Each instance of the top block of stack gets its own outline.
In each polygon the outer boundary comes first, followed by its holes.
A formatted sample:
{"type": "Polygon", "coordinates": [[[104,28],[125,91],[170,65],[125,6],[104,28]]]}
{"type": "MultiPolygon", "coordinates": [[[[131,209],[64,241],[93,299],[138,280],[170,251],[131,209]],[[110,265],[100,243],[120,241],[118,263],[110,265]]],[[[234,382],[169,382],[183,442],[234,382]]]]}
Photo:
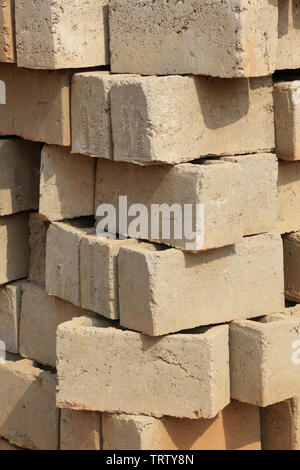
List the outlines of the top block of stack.
{"type": "Polygon", "coordinates": [[[278,0],[187,0],[183,1],[173,0],[110,0],[110,42],[112,71],[118,73],[137,73],[145,75],[193,74],[227,78],[234,77],[253,77],[270,75],[275,71],[278,37],[278,0]]]}
{"type": "Polygon", "coordinates": [[[46,69],[83,68],[88,67],[101,66],[109,63],[108,42],[108,13],[107,8],[108,0],[15,0],[16,43],[17,55],[17,63],[19,67],[46,69]]]}

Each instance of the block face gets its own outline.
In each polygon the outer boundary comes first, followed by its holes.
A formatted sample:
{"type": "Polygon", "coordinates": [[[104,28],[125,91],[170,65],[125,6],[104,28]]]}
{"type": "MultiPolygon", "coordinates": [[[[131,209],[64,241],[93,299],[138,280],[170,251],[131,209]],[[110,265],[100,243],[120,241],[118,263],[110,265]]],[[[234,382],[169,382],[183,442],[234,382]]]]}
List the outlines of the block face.
{"type": "Polygon", "coordinates": [[[16,61],[15,46],[15,19],[14,8],[15,0],[1,0],[0,5],[0,61],[12,63],[16,61]]]}
{"type": "Polygon", "coordinates": [[[286,298],[292,301],[300,302],[300,233],[296,232],[288,235],[284,237],[284,262],[285,284],[285,292],[286,298]]]}
{"type": "Polygon", "coordinates": [[[298,209],[300,202],[300,162],[279,162],[278,193],[278,213],[277,232],[283,234],[300,230],[300,214],[298,209]]]}
{"type": "Polygon", "coordinates": [[[262,76],[272,74],[275,68],[278,25],[278,1],[259,0],[254,4],[244,0],[229,1],[223,2],[219,0],[205,0],[200,3],[196,0],[188,0],[183,4],[175,0],[158,2],[134,0],[130,2],[123,0],[112,0],[110,4],[110,43],[112,72],[167,75],[172,74],[188,74],[218,76],[227,78],[234,77],[262,76]],[[251,41],[248,40],[251,33],[251,41]]]}
{"type": "Polygon", "coordinates": [[[46,240],[47,232],[49,225],[48,220],[39,213],[34,213],[29,215],[29,236],[30,252],[29,273],[28,277],[30,281],[34,282],[43,286],[45,285],[45,276],[46,254],[46,240]]]}
{"type": "Polygon", "coordinates": [[[108,39],[108,10],[107,6],[109,0],[74,0],[54,2],[50,0],[16,0],[16,41],[18,66],[22,67],[42,69],[58,69],[92,67],[109,64],[108,39]]]}
{"type": "Polygon", "coordinates": [[[240,401],[265,407],[282,401],[295,395],[299,389],[300,381],[297,365],[293,359],[295,341],[299,341],[300,313],[292,315],[286,314],[269,316],[261,322],[244,320],[237,322],[233,322],[230,326],[230,352],[231,384],[231,397],[240,401]]]}
{"type": "Polygon", "coordinates": [[[131,248],[121,249],[119,257],[119,293],[121,325],[153,336],[157,336],[198,326],[227,322],[244,317],[244,319],[279,311],[284,307],[283,252],[281,237],[269,234],[246,238],[241,244],[196,254],[183,253],[178,250],[167,250],[155,252],[144,250],[136,251],[131,248]]]}
{"type": "Polygon", "coordinates": [[[167,77],[137,77],[117,81],[111,92],[112,122],[114,146],[114,159],[120,161],[133,161],[145,164],[161,162],[170,164],[193,160],[205,155],[235,155],[274,149],[274,126],[272,84],[271,78],[227,80],[188,76],[169,76],[167,77]],[[240,139],[235,139],[238,133],[240,139]]]}
{"type": "Polygon", "coordinates": [[[40,145],[19,139],[5,139],[0,141],[0,216],[9,215],[20,212],[29,210],[38,209],[39,199],[39,181],[40,159],[40,145]]]}
{"type": "Polygon", "coordinates": [[[42,151],[41,166],[40,195],[40,205],[39,212],[47,217],[49,220],[54,221],[92,215],[94,204],[94,161],[90,158],[78,155],[71,155],[69,151],[55,146],[44,146],[42,151]]]}
{"type": "Polygon", "coordinates": [[[29,261],[29,252],[28,213],[22,213],[0,218],[0,257],[2,261],[0,265],[0,284],[3,284],[24,278],[28,275],[29,261]]]}
{"type": "Polygon", "coordinates": [[[280,82],[274,85],[274,102],[275,118],[276,140],[276,153],[280,159],[291,161],[300,159],[300,143],[298,135],[300,128],[300,80],[288,82],[280,82]]]}
{"type": "Polygon", "coordinates": [[[265,408],[261,408],[260,413],[261,419],[262,441],[262,446],[263,450],[300,450],[300,417],[299,398],[292,398],[294,399],[284,401],[265,408]]]}
{"type": "Polygon", "coordinates": [[[83,318],[61,325],[58,329],[57,346],[58,366],[58,380],[57,407],[83,410],[144,414],[159,417],[166,415],[195,419],[201,417],[212,418],[229,403],[228,356],[228,327],[224,326],[199,330],[191,334],[183,334],[155,339],[132,332],[113,328],[105,321],[99,321],[83,318]],[[125,389],[122,377],[127,381],[125,389]]]}
{"type": "Polygon", "coordinates": [[[87,313],[86,311],[80,309],[69,303],[57,298],[49,296],[43,288],[31,282],[23,282],[22,287],[23,293],[20,320],[20,353],[22,357],[35,360],[39,363],[54,368],[56,367],[56,332],[57,328],[60,324],[87,313]]]}
{"type": "Polygon", "coordinates": [[[68,146],[71,144],[70,135],[70,73],[67,71],[53,72],[38,70],[31,70],[17,67],[12,64],[0,64],[0,80],[4,82],[6,86],[6,104],[1,106],[2,111],[0,118],[0,135],[9,136],[9,135],[18,136],[34,141],[42,142],[64,146],[68,146]],[[20,108],[20,101],[22,105],[20,108]]]}
{"type": "Polygon", "coordinates": [[[33,450],[58,450],[58,437],[59,431],[58,424],[58,411],[55,406],[55,398],[56,376],[37,368],[33,367],[31,361],[18,360],[14,362],[7,361],[5,365],[0,365],[0,377],[1,383],[0,398],[2,405],[0,411],[0,435],[11,443],[22,448],[33,450]]]}
{"type": "Polygon", "coordinates": [[[9,442],[5,440],[0,438],[0,450],[7,451],[9,451],[20,450],[20,449],[10,444],[9,443],[9,442]]]}
{"type": "Polygon", "coordinates": [[[111,90],[115,83],[126,78],[132,78],[132,75],[113,75],[108,72],[98,71],[92,71],[74,74],[72,81],[72,105],[71,109],[72,117],[72,152],[98,157],[113,159],[113,146],[111,116],[111,90]]]}
{"type": "Polygon", "coordinates": [[[46,291],[50,294],[70,302],[80,308],[81,303],[80,292],[80,241],[84,234],[87,233],[88,229],[81,229],[72,224],[62,223],[53,223],[48,230],[46,253],[46,291]]]}
{"type": "Polygon", "coordinates": [[[75,451],[84,450],[100,450],[101,436],[101,418],[99,413],[88,411],[77,411],[66,409],[61,409],[61,421],[60,430],[61,434],[60,441],[60,450],[77,450],[75,451]]]}
{"type": "Polygon", "coordinates": [[[194,420],[165,417],[158,419],[152,417],[128,415],[104,414],[102,418],[103,426],[103,450],[110,450],[236,450],[261,450],[260,437],[259,408],[254,406],[233,401],[212,420],[202,419],[194,420]]]}
{"type": "Polygon", "coordinates": [[[300,35],[299,31],[300,25],[299,18],[300,4],[299,0],[281,0],[278,2],[279,14],[279,22],[278,26],[279,32],[277,49],[276,70],[293,69],[297,69],[300,65],[300,54],[299,50],[300,40],[300,35]]]}
{"type": "Polygon", "coordinates": [[[224,157],[224,160],[240,164],[244,179],[241,192],[241,210],[243,222],[243,233],[246,235],[253,235],[274,230],[276,226],[277,214],[277,193],[278,171],[278,162],[275,154],[256,154],[247,156],[245,155],[234,157],[224,157]]]}
{"type": "Polygon", "coordinates": [[[7,352],[18,354],[19,350],[19,322],[21,302],[21,283],[16,283],[14,284],[8,285],[0,287],[0,339],[5,342],[7,352]]]}
{"type": "MultiPolygon", "coordinates": [[[[116,210],[117,215],[121,205],[119,197],[127,196],[127,204],[126,213],[134,204],[142,204],[147,208],[146,221],[149,227],[146,234],[144,229],[134,235],[138,238],[161,242],[185,250],[196,251],[209,249],[227,245],[242,241],[242,223],[240,211],[241,187],[242,174],[239,165],[231,162],[208,162],[202,165],[184,164],[174,166],[144,167],[136,165],[99,160],[97,165],[96,180],[95,213],[102,204],[112,204],[116,210]],[[184,226],[184,204],[192,204],[191,231],[195,233],[190,237],[186,236],[188,227],[184,226]],[[163,220],[170,225],[170,231],[164,235],[162,225],[155,215],[156,207],[163,210],[165,204],[169,206],[164,212],[163,220]],[[198,218],[196,204],[204,204],[204,221],[196,222],[198,218]],[[196,241],[204,228],[204,241],[198,249],[196,241]],[[174,230],[174,218],[179,229],[181,222],[183,228],[177,236],[174,230]],[[179,211],[172,212],[174,205],[180,206],[179,211]],[[200,225],[200,229],[197,234],[195,228],[200,225]]],[[[135,217],[128,217],[128,229],[135,217]]]]}

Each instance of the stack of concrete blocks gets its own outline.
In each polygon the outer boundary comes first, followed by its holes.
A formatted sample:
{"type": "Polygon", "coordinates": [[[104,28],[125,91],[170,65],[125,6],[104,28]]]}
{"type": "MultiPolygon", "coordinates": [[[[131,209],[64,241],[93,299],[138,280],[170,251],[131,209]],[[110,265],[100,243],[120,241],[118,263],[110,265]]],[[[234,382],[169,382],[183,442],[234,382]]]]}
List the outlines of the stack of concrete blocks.
{"type": "Polygon", "coordinates": [[[300,217],[297,212],[300,199],[300,143],[300,80],[299,30],[300,4],[299,0],[188,0],[182,3],[175,0],[0,0],[0,181],[6,184],[0,190],[0,340],[5,343],[6,361],[0,364],[0,450],[30,449],[73,450],[221,450],[300,449],[300,217]],[[118,232],[116,240],[99,235],[103,205],[110,205],[123,217],[105,228],[118,232]],[[178,208],[194,205],[188,228],[180,238],[172,226],[178,208]],[[173,209],[164,213],[163,224],[171,224],[171,231],[155,230],[148,215],[162,204],[173,209]],[[146,212],[149,231],[135,221],[142,204],[146,212]],[[130,209],[126,220],[137,229],[135,238],[129,236],[123,215],[130,209]],[[194,208],[203,207],[203,224],[199,224],[194,208]]]}

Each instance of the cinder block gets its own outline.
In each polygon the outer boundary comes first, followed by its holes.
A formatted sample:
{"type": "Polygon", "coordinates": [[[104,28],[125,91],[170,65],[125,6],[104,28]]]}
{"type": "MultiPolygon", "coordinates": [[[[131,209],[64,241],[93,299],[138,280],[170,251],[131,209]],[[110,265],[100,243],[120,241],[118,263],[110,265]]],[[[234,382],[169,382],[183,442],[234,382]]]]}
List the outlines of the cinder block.
{"type": "MultiPolygon", "coordinates": [[[[276,140],[276,152],[278,157],[283,160],[300,160],[300,142],[298,134],[300,127],[300,81],[296,80],[297,81],[282,82],[276,83],[274,87],[274,102],[275,118],[276,140]]],[[[300,44],[300,32],[299,34],[299,46],[300,44]]]]}
{"type": "Polygon", "coordinates": [[[174,0],[163,1],[141,0],[111,0],[110,5],[110,43],[112,72],[139,73],[146,75],[157,74],[165,75],[172,74],[186,74],[218,76],[227,78],[236,77],[264,76],[272,74],[275,68],[278,28],[278,0],[259,0],[252,2],[245,0],[201,0],[188,0],[181,2],[174,0]]]}
{"type": "Polygon", "coordinates": [[[0,61],[12,63],[16,61],[15,42],[15,13],[14,6],[15,0],[1,0],[0,5],[0,61]]]}
{"type": "Polygon", "coordinates": [[[103,444],[103,450],[226,450],[261,450],[260,435],[259,408],[254,406],[233,401],[212,420],[204,419],[193,420],[168,417],[158,419],[146,416],[107,414],[102,414],[103,444]]]}
{"type": "Polygon", "coordinates": [[[275,314],[256,320],[243,320],[231,323],[230,328],[230,358],[231,380],[231,397],[240,401],[265,407],[295,396],[300,388],[300,382],[299,365],[295,359],[295,345],[300,343],[300,311],[291,313],[287,309],[286,314],[275,314]]]}
{"type": "MultiPolygon", "coordinates": [[[[80,244],[80,278],[81,300],[81,307],[90,310],[110,319],[120,319],[119,309],[118,288],[118,256],[121,248],[129,246],[139,246],[137,241],[132,239],[124,240],[108,240],[95,235],[89,235],[83,234],[80,244]]],[[[50,264],[52,259],[50,250],[50,264]]]]}
{"type": "Polygon", "coordinates": [[[282,234],[299,231],[300,229],[300,213],[299,209],[300,205],[300,162],[279,162],[279,168],[278,187],[278,222],[276,231],[282,234]]]}
{"type": "Polygon", "coordinates": [[[43,69],[58,69],[92,67],[109,64],[108,40],[108,0],[59,0],[54,2],[50,0],[15,0],[17,62],[19,67],[43,69]]]}
{"type": "Polygon", "coordinates": [[[300,302],[300,233],[296,232],[285,236],[283,240],[284,240],[284,262],[285,284],[285,295],[287,299],[293,301],[300,302]]]}
{"type": "Polygon", "coordinates": [[[0,287],[0,340],[5,341],[6,351],[17,354],[19,351],[19,324],[21,301],[22,292],[21,291],[21,282],[0,287]]]}
{"type": "Polygon", "coordinates": [[[56,375],[44,371],[34,366],[32,361],[24,360],[19,360],[15,357],[14,361],[8,361],[4,364],[0,364],[0,400],[1,404],[0,411],[0,435],[11,443],[20,447],[32,450],[57,450],[59,437],[59,410],[56,409],[55,404],[56,375]]]}
{"type": "Polygon", "coordinates": [[[52,297],[47,294],[43,288],[31,282],[22,282],[22,289],[23,290],[20,321],[20,353],[22,357],[34,360],[41,364],[55,368],[56,366],[56,331],[59,324],[72,320],[73,317],[77,317],[88,314],[88,312],[58,298],[52,297]]]}
{"type": "Polygon", "coordinates": [[[81,303],[80,288],[80,242],[83,236],[91,231],[89,224],[89,220],[81,219],[83,220],[74,221],[66,223],[53,223],[48,230],[47,236],[46,257],[46,291],[50,294],[70,302],[80,308],[81,303]]]}
{"type": "Polygon", "coordinates": [[[133,332],[115,328],[106,320],[95,320],[85,317],[59,326],[57,335],[58,379],[57,407],[114,413],[140,414],[158,417],[165,415],[195,419],[202,417],[207,418],[214,418],[229,402],[228,326],[224,325],[211,328],[199,329],[189,333],[168,336],[156,339],[133,332]]]}
{"type": "Polygon", "coordinates": [[[279,311],[284,307],[283,250],[281,237],[273,233],[246,238],[237,245],[195,254],[184,253],[175,249],[161,249],[153,252],[145,249],[121,248],[119,258],[119,289],[120,317],[122,326],[154,336],[162,335],[198,326],[229,322],[235,319],[250,318],[279,311]]]}
{"type": "Polygon", "coordinates": [[[28,219],[29,213],[23,212],[21,213],[0,218],[0,257],[1,261],[0,266],[0,285],[13,281],[25,278],[28,274],[29,262],[29,240],[28,219]]]}
{"type": "Polygon", "coordinates": [[[293,398],[295,399],[288,400],[260,409],[262,440],[262,450],[300,450],[300,405],[299,398],[293,398]]]}
{"type": "Polygon", "coordinates": [[[71,110],[72,132],[72,152],[98,157],[113,159],[113,146],[111,116],[111,90],[115,83],[121,79],[123,80],[127,77],[132,78],[132,75],[112,75],[108,72],[98,71],[92,71],[74,74],[72,81],[72,103],[71,110]]]}
{"type": "Polygon", "coordinates": [[[10,215],[19,212],[38,209],[39,201],[39,184],[40,156],[41,148],[39,144],[34,143],[18,139],[0,139],[0,216],[10,215]]]}
{"type": "Polygon", "coordinates": [[[277,51],[276,68],[278,70],[296,69],[300,67],[300,53],[299,49],[300,45],[300,20],[299,18],[300,4],[299,0],[278,0],[279,16],[279,21],[278,28],[279,30],[277,51]]]}
{"type": "Polygon", "coordinates": [[[38,213],[30,214],[29,221],[29,235],[30,253],[29,272],[28,279],[33,282],[39,284],[44,287],[45,285],[45,277],[46,255],[46,240],[47,232],[49,225],[49,221],[45,217],[38,213]]]}
{"type": "Polygon", "coordinates": [[[70,129],[70,72],[66,71],[53,72],[20,68],[12,64],[0,64],[0,80],[5,83],[6,91],[6,104],[1,104],[0,125],[0,135],[7,136],[19,136],[29,140],[64,146],[71,146],[70,129]]]}
{"type": "Polygon", "coordinates": [[[76,411],[68,409],[63,409],[61,412],[60,439],[60,450],[74,450],[78,451],[83,450],[83,451],[90,450],[101,450],[101,416],[98,412],[84,411],[76,411]]]}
{"type": "Polygon", "coordinates": [[[6,451],[11,451],[20,450],[22,449],[18,448],[17,447],[10,444],[9,443],[9,442],[5,440],[0,438],[0,452],[1,450],[6,451]]]}
{"type": "Polygon", "coordinates": [[[40,205],[39,212],[52,221],[88,216],[93,214],[94,200],[94,189],[95,169],[94,160],[86,156],[72,155],[68,150],[54,146],[44,146],[42,151],[41,168],[40,193],[40,205]]]}
{"type": "Polygon", "coordinates": [[[190,161],[208,155],[232,155],[271,150],[275,147],[272,79],[268,77],[251,79],[227,80],[190,76],[169,76],[165,77],[136,77],[117,81],[111,91],[112,124],[114,145],[114,160],[127,161],[145,164],[164,163],[171,164],[190,161]]]}

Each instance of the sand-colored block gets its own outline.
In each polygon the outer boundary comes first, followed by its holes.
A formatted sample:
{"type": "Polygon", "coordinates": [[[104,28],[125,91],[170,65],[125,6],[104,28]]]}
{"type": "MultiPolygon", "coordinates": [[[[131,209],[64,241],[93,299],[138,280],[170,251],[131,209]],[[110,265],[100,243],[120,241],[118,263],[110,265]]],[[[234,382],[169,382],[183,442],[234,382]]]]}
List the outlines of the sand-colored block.
{"type": "Polygon", "coordinates": [[[299,49],[300,45],[300,4],[299,0],[279,0],[278,3],[279,12],[278,33],[277,57],[276,60],[276,69],[279,70],[296,69],[300,67],[300,53],[299,49]]]}
{"type": "Polygon", "coordinates": [[[38,209],[39,201],[39,184],[40,156],[41,148],[39,144],[19,139],[0,139],[0,216],[10,215],[19,212],[38,209]]]}
{"type": "Polygon", "coordinates": [[[103,450],[230,450],[261,450],[260,433],[259,408],[254,406],[233,401],[212,420],[204,419],[195,420],[166,417],[159,419],[145,416],[102,414],[103,432],[103,450]]]}
{"type": "Polygon", "coordinates": [[[29,213],[25,212],[5,217],[0,217],[0,257],[1,261],[0,266],[0,284],[4,284],[13,281],[25,278],[28,274],[29,264],[29,238],[28,221],[29,213]]]}
{"type": "Polygon", "coordinates": [[[299,209],[300,203],[300,162],[287,162],[279,161],[278,173],[279,171],[278,180],[278,199],[277,203],[278,211],[278,218],[276,231],[282,234],[299,231],[300,229],[300,213],[299,209]]]}
{"type": "Polygon", "coordinates": [[[159,249],[155,251],[145,249],[121,248],[119,258],[119,293],[121,325],[127,328],[139,331],[152,336],[158,336],[199,326],[227,322],[242,318],[251,318],[279,311],[284,307],[283,250],[281,237],[273,233],[246,238],[239,244],[215,250],[211,250],[197,254],[190,254],[174,249],[159,249]]]}
{"type": "Polygon", "coordinates": [[[15,0],[1,0],[0,5],[0,61],[12,63],[16,61],[15,40],[15,12],[14,8],[15,4],[15,0]]]}
{"type": "Polygon", "coordinates": [[[69,150],[54,146],[44,146],[42,151],[41,166],[40,195],[40,205],[39,212],[52,221],[88,216],[93,214],[94,200],[94,183],[95,163],[93,159],[85,156],[77,155],[71,155],[69,150]]]}
{"type": "Polygon", "coordinates": [[[70,128],[70,72],[65,70],[52,72],[40,70],[31,70],[23,68],[19,68],[15,65],[2,63],[0,66],[0,81],[4,82],[6,90],[5,104],[1,104],[0,123],[0,135],[5,136],[18,136],[29,140],[64,146],[71,145],[70,128]]]}
{"type": "Polygon", "coordinates": [[[262,450],[300,450],[300,407],[299,398],[294,398],[270,406],[265,408],[260,408],[262,441],[262,450]]]}
{"type": "Polygon", "coordinates": [[[7,361],[6,364],[0,364],[0,400],[1,404],[0,411],[0,435],[14,445],[31,450],[57,450],[59,438],[59,412],[55,406],[56,375],[44,371],[34,366],[32,361],[24,360],[19,360],[16,358],[12,361],[7,361]]]}
{"type": "Polygon", "coordinates": [[[108,37],[108,0],[59,0],[54,2],[50,0],[15,0],[17,62],[19,67],[42,69],[59,69],[93,67],[109,64],[108,37]]]}
{"type": "Polygon", "coordinates": [[[245,0],[201,0],[188,0],[181,2],[174,0],[151,1],[130,0],[111,0],[110,5],[110,42],[112,71],[120,73],[140,73],[146,75],[159,74],[163,75],[174,74],[188,74],[218,76],[227,78],[232,77],[240,77],[263,76],[272,74],[275,68],[278,33],[278,0],[259,0],[252,2],[245,0]]]}
{"type": "Polygon", "coordinates": [[[22,293],[21,288],[21,282],[11,284],[0,287],[0,340],[5,341],[6,352],[18,354],[19,350],[19,325],[21,302],[22,293]]]}
{"type": "Polygon", "coordinates": [[[215,417],[229,402],[228,326],[224,325],[211,328],[206,328],[183,334],[173,335],[158,339],[113,327],[111,323],[105,320],[95,320],[83,317],[59,326],[57,335],[58,379],[57,406],[61,408],[71,408],[75,410],[84,410],[101,411],[112,413],[141,414],[159,417],[165,415],[195,419],[202,417],[209,418],[215,417]]]}
{"type": "Polygon", "coordinates": [[[300,345],[300,311],[289,313],[288,309],[283,313],[275,314],[252,321],[244,320],[231,323],[230,328],[230,358],[231,380],[231,397],[240,401],[265,407],[283,401],[296,395],[300,388],[299,362],[296,357],[297,353],[295,346],[300,345]]]}
{"type": "Polygon", "coordinates": [[[20,321],[20,353],[22,357],[34,360],[41,364],[55,368],[56,366],[56,331],[59,324],[69,321],[73,318],[88,314],[88,312],[58,298],[49,296],[41,286],[31,282],[22,282],[22,289],[23,293],[22,298],[20,321]]]}
{"type": "Polygon", "coordinates": [[[74,450],[78,451],[97,450],[101,450],[101,417],[100,413],[88,411],[76,411],[69,409],[61,409],[60,440],[60,450],[74,450]]]}
{"type": "Polygon", "coordinates": [[[118,80],[126,78],[132,78],[132,75],[113,75],[108,72],[98,71],[91,71],[74,74],[72,80],[72,104],[71,108],[72,132],[72,152],[75,153],[85,154],[94,157],[99,157],[113,159],[113,146],[111,116],[111,89],[118,80]]]}
{"type": "Polygon", "coordinates": [[[162,163],[173,164],[190,161],[209,155],[233,155],[267,151],[271,151],[275,147],[272,81],[270,77],[250,79],[227,80],[190,76],[174,76],[161,77],[134,77],[117,81],[111,91],[111,105],[114,148],[114,160],[147,164],[162,163]]]}

